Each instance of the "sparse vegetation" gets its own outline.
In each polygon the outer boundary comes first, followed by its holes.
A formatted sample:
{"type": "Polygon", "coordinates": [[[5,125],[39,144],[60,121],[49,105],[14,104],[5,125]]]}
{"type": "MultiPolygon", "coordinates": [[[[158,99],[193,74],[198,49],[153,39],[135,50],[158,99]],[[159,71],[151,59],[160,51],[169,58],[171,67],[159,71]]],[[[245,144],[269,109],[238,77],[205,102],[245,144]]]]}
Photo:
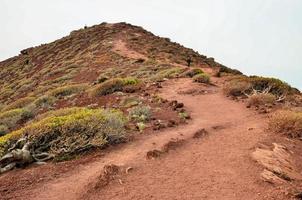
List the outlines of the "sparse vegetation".
{"type": "Polygon", "coordinates": [[[193,77],[194,82],[203,83],[210,83],[210,76],[208,74],[202,73],[200,74],[198,74],[194,76],[193,77]]]}
{"type": "Polygon", "coordinates": [[[269,125],[270,129],[278,133],[284,134],[285,135],[291,138],[301,138],[302,136],[302,112],[286,110],[284,110],[278,112],[274,114],[270,120],[269,125]]]}
{"type": "Polygon", "coordinates": [[[141,122],[149,121],[151,117],[152,114],[151,109],[149,106],[145,106],[141,105],[142,106],[137,106],[131,109],[130,108],[129,114],[130,118],[136,121],[141,122]]]}

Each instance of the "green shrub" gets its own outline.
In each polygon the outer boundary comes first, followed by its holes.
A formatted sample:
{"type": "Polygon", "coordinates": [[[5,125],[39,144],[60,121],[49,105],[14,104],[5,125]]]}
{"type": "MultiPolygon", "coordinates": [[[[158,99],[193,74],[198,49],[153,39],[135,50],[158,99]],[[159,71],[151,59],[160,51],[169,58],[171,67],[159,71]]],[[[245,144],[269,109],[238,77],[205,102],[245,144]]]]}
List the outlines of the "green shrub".
{"type": "Polygon", "coordinates": [[[92,91],[92,95],[95,96],[101,96],[111,94],[118,91],[123,91],[123,88],[126,86],[133,86],[138,84],[139,82],[139,80],[135,78],[127,77],[129,78],[117,78],[108,80],[100,84],[92,91]]]}
{"type": "Polygon", "coordinates": [[[280,111],[274,114],[271,119],[270,118],[269,125],[270,129],[278,133],[280,133],[292,138],[301,138],[302,136],[302,112],[285,110],[287,111],[280,111]]]}
{"type": "Polygon", "coordinates": [[[120,102],[120,106],[128,108],[131,107],[139,105],[142,101],[136,97],[128,97],[124,99],[120,102]]]}
{"type": "Polygon", "coordinates": [[[293,88],[291,86],[284,82],[280,80],[275,78],[271,78],[255,76],[252,76],[247,78],[250,82],[251,83],[253,88],[257,90],[262,91],[267,88],[270,87],[271,87],[270,93],[275,94],[273,95],[279,96],[285,94],[291,94],[295,92],[293,88]]]}
{"type": "Polygon", "coordinates": [[[202,73],[203,74],[198,74],[194,76],[193,77],[194,82],[203,83],[210,83],[210,76],[208,74],[202,73]]]}
{"type": "Polygon", "coordinates": [[[53,96],[57,98],[61,98],[67,96],[69,96],[76,93],[83,91],[87,86],[82,84],[78,84],[76,85],[71,85],[60,87],[50,91],[50,92],[47,93],[51,96],[53,96]]]}
{"type": "Polygon", "coordinates": [[[33,97],[26,97],[19,99],[12,103],[8,105],[4,108],[3,109],[2,111],[6,111],[18,108],[22,108],[28,105],[34,101],[36,99],[33,97]]]}
{"type": "Polygon", "coordinates": [[[61,116],[53,116],[47,117],[39,121],[29,124],[23,128],[8,134],[0,138],[0,150],[3,154],[16,140],[24,135],[28,135],[29,139],[33,144],[34,149],[37,151],[47,152],[59,157],[66,155],[70,155],[95,147],[103,147],[108,144],[112,144],[117,143],[123,140],[125,136],[124,124],[127,122],[122,113],[116,110],[92,109],[80,109],[74,113],[61,116]]]}
{"type": "Polygon", "coordinates": [[[185,76],[190,77],[191,77],[191,78],[195,76],[196,75],[205,73],[203,72],[204,71],[199,68],[193,68],[189,70],[190,71],[185,72],[185,76]]]}
{"type": "Polygon", "coordinates": [[[137,106],[135,107],[131,109],[130,109],[129,113],[129,117],[134,120],[140,122],[142,122],[149,121],[151,117],[151,108],[148,106],[137,106]]]}
{"type": "Polygon", "coordinates": [[[56,110],[49,111],[37,116],[35,119],[35,121],[37,121],[41,120],[45,118],[52,117],[56,117],[68,115],[75,114],[86,110],[88,108],[82,107],[70,107],[68,108],[64,108],[56,110]]]}

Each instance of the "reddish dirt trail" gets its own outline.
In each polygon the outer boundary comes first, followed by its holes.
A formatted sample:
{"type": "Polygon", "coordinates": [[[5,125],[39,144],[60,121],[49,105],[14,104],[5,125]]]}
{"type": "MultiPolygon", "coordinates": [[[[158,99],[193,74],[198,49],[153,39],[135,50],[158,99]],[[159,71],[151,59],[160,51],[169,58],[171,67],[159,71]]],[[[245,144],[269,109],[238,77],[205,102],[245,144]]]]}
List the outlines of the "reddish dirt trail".
{"type": "Polygon", "coordinates": [[[218,88],[217,93],[197,96],[183,95],[179,95],[177,91],[192,89],[193,83],[189,80],[176,80],[176,81],[165,84],[164,89],[163,96],[171,100],[176,99],[185,104],[187,109],[192,113],[193,120],[187,125],[179,130],[168,131],[161,134],[171,134],[171,132],[178,132],[184,135],[185,138],[191,138],[196,131],[201,128],[206,128],[209,132],[209,136],[199,140],[187,139],[185,145],[157,160],[143,161],[132,174],[125,177],[123,186],[114,182],[110,186],[90,195],[89,199],[97,199],[101,197],[104,199],[137,199],[288,199],[278,194],[272,192],[273,187],[259,181],[259,174],[261,170],[250,158],[250,154],[257,143],[267,136],[263,131],[266,125],[265,118],[257,115],[244,107],[244,105],[231,101],[224,97],[218,88]],[[254,128],[250,132],[248,128],[254,128]],[[216,126],[216,130],[212,128],[216,126]]]}
{"type": "Polygon", "coordinates": [[[153,134],[143,136],[138,140],[123,146],[110,152],[103,157],[94,162],[79,166],[59,178],[43,184],[29,192],[31,195],[19,199],[130,199],[234,199],[288,199],[274,191],[274,187],[260,181],[259,174],[261,170],[251,159],[250,155],[257,143],[267,136],[263,130],[266,126],[265,117],[257,115],[242,104],[227,99],[222,93],[219,87],[206,88],[212,91],[204,95],[182,95],[177,92],[194,88],[205,89],[203,86],[193,83],[191,79],[177,79],[164,83],[161,95],[170,100],[177,100],[184,103],[193,118],[188,124],[166,130],[153,134]],[[91,190],[105,164],[111,164],[134,167],[130,174],[122,176],[122,185],[119,181],[114,180],[104,188],[91,190]],[[146,160],[146,153],[150,150],[159,149],[172,138],[185,139],[184,144],[178,148],[155,160],[146,160]],[[193,139],[194,132],[202,128],[208,129],[209,135],[203,138],[193,139]]]}

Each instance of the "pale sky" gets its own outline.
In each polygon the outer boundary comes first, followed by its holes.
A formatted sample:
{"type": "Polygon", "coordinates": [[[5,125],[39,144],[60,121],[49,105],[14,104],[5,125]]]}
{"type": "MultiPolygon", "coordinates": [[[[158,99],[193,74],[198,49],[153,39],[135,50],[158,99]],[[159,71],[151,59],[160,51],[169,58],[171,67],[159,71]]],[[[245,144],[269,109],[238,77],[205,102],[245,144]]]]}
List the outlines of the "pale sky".
{"type": "Polygon", "coordinates": [[[296,87],[302,89],[302,0],[166,0],[61,0],[0,0],[0,61],[18,54],[22,49],[53,41],[67,35],[73,30],[92,25],[99,24],[103,22],[126,22],[141,26],[157,35],[170,38],[205,55],[212,57],[223,64],[240,70],[249,75],[261,75],[277,77],[286,81],[296,87]]]}

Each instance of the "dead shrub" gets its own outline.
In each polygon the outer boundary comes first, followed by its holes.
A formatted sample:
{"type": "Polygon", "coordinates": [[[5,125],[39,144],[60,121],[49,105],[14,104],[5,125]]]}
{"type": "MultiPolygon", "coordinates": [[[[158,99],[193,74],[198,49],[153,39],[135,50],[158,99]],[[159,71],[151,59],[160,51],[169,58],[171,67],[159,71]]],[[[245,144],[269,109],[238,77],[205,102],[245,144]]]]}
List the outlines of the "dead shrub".
{"type": "Polygon", "coordinates": [[[282,111],[280,111],[274,114],[271,119],[270,118],[269,125],[270,129],[278,133],[284,134],[285,135],[291,138],[301,138],[302,136],[302,112],[286,110],[282,111]]]}

